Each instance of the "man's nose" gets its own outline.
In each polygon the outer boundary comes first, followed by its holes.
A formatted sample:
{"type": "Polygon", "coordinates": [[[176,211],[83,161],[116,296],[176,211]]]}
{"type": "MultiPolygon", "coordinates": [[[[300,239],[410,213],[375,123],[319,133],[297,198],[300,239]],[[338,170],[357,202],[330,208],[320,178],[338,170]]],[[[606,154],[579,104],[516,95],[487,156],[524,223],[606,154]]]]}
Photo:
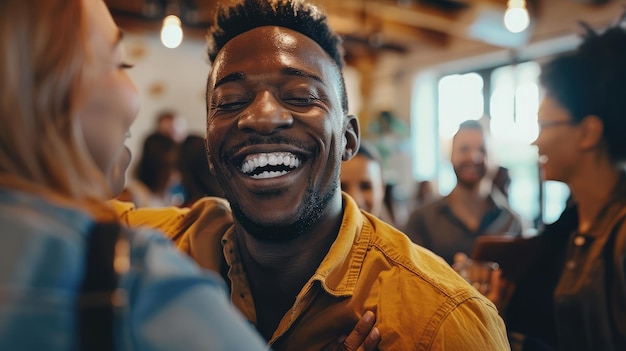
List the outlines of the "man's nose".
{"type": "Polygon", "coordinates": [[[239,129],[246,132],[255,132],[266,135],[271,134],[279,130],[293,126],[293,118],[292,113],[270,92],[266,91],[257,95],[254,101],[248,107],[239,119],[238,124],[239,129]]]}
{"type": "Polygon", "coordinates": [[[484,162],[485,157],[485,153],[479,150],[474,150],[476,151],[472,151],[470,156],[473,163],[480,163],[484,162]]]}

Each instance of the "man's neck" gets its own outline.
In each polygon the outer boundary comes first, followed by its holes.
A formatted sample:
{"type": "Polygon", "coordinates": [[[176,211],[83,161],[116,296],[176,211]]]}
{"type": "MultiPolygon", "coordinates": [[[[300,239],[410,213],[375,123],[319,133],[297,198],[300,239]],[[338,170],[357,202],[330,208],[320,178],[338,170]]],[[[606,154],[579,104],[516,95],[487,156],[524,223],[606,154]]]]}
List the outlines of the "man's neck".
{"type": "Polygon", "coordinates": [[[337,237],[343,216],[340,197],[338,204],[328,206],[329,209],[310,230],[296,238],[285,242],[274,242],[258,240],[246,232],[241,226],[236,223],[236,233],[243,264],[255,304],[257,316],[257,329],[269,340],[276,329],[281,319],[293,305],[298,294],[317,269],[337,237]]]}
{"type": "Polygon", "coordinates": [[[470,205],[478,202],[482,202],[488,196],[488,192],[481,188],[481,184],[462,184],[458,183],[453,189],[450,194],[450,198],[452,198],[455,202],[460,203],[466,203],[470,205]]]}
{"type": "Polygon", "coordinates": [[[451,210],[460,221],[464,223],[467,228],[471,231],[477,231],[484,215],[489,209],[491,207],[491,203],[487,201],[488,193],[482,189],[479,184],[471,186],[463,184],[457,184],[448,197],[448,202],[451,210]]]}
{"type": "Polygon", "coordinates": [[[298,289],[309,279],[319,265],[337,236],[338,230],[338,225],[324,231],[307,232],[297,238],[284,242],[275,242],[261,241],[254,238],[246,233],[238,234],[239,246],[245,270],[251,285],[257,281],[271,285],[277,282],[279,291],[300,281],[298,289]]]}
{"type": "Polygon", "coordinates": [[[337,236],[343,216],[343,211],[341,195],[339,192],[337,197],[327,204],[323,214],[307,229],[297,237],[286,241],[260,240],[250,234],[235,220],[235,232],[237,236],[238,244],[246,272],[256,272],[256,276],[248,274],[248,279],[252,280],[258,276],[267,276],[262,279],[270,279],[283,282],[297,280],[293,278],[313,272],[325,255],[337,236]],[[276,273],[280,273],[277,277],[276,273]]]}

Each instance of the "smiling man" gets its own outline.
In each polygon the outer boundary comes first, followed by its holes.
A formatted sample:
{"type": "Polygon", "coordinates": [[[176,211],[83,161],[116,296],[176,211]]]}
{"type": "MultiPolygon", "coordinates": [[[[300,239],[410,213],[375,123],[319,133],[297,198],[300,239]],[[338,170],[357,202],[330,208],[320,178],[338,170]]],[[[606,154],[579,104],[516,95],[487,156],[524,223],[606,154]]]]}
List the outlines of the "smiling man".
{"type": "Polygon", "coordinates": [[[475,239],[481,235],[520,235],[523,229],[521,217],[510,208],[504,195],[487,181],[487,138],[479,121],[469,120],[460,124],[459,128],[452,141],[451,163],[457,178],[457,184],[448,195],[423,207],[416,209],[410,216],[406,229],[407,233],[413,241],[428,248],[445,259],[448,263],[452,264],[454,255],[459,252],[470,255],[475,239]]]}
{"type": "Polygon", "coordinates": [[[332,343],[338,335],[347,334],[367,311],[375,312],[377,323],[372,332],[380,335],[379,350],[505,350],[509,348],[504,325],[494,306],[466,283],[438,257],[412,243],[405,235],[371,215],[360,211],[352,198],[341,192],[339,178],[341,161],[350,159],[359,148],[359,125],[356,117],[348,115],[348,105],[342,73],[343,64],[339,37],[329,29],[325,16],[319,9],[301,1],[245,0],[231,7],[220,9],[214,26],[209,33],[209,55],[212,65],[207,84],[207,143],[211,168],[218,178],[233,211],[234,223],[225,230],[204,230],[201,236],[186,239],[190,245],[186,251],[204,267],[220,272],[230,285],[232,301],[255,326],[274,350],[320,350],[332,343]]]}

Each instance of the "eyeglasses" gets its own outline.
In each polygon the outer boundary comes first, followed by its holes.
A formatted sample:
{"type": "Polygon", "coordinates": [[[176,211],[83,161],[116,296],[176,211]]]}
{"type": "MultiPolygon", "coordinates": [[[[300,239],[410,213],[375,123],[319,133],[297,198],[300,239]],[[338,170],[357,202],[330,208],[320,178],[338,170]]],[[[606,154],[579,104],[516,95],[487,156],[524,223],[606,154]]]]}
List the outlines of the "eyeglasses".
{"type": "Polygon", "coordinates": [[[575,125],[578,123],[576,121],[568,120],[570,121],[562,120],[560,121],[546,121],[542,122],[538,121],[538,126],[539,132],[544,129],[555,126],[567,125],[570,126],[575,125]]]}

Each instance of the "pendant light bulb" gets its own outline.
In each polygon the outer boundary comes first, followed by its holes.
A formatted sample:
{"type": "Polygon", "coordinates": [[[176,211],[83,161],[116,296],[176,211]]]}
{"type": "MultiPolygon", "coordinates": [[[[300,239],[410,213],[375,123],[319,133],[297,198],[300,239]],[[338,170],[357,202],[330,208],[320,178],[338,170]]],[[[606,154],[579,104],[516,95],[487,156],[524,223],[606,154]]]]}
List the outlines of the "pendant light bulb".
{"type": "Polygon", "coordinates": [[[165,47],[170,48],[174,48],[178,47],[181,43],[183,38],[183,33],[180,19],[174,15],[168,15],[163,21],[161,32],[161,41],[165,47]]]}
{"type": "Polygon", "coordinates": [[[505,26],[510,32],[514,33],[518,33],[523,31],[529,26],[530,20],[528,12],[526,8],[526,4],[525,0],[508,0],[508,7],[504,15],[504,22],[505,26]]]}

